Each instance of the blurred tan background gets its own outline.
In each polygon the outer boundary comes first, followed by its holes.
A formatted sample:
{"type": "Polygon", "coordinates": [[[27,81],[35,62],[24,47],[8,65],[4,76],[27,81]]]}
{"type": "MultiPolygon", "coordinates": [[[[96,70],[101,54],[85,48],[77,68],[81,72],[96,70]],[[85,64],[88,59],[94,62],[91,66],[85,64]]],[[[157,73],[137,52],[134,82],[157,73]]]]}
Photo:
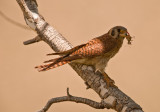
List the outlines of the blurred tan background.
{"type": "MultiPolygon", "coordinates": [[[[160,101],[160,33],[160,0],[38,0],[39,8],[40,13],[44,16],[47,21],[52,25],[75,46],[86,42],[94,37],[104,34],[112,27],[117,25],[121,25],[126,27],[131,35],[135,37],[133,43],[130,47],[125,40],[123,47],[119,53],[109,62],[107,70],[106,70],[115,81],[119,88],[139,104],[140,104],[145,112],[159,112],[160,101]]],[[[66,95],[66,88],[69,87],[72,95],[90,98],[97,101],[101,101],[99,97],[92,89],[87,90],[85,85],[82,79],[67,65],[45,72],[39,73],[33,68],[37,65],[42,64],[43,61],[54,57],[48,57],[44,55],[52,52],[51,48],[46,44],[42,42],[27,46],[23,46],[23,41],[27,40],[36,36],[36,32],[23,29],[11,24],[1,17],[0,18],[0,69],[0,112],[35,112],[43,107],[50,98],[62,96],[66,95]]],[[[85,105],[67,102],[55,104],[50,108],[48,112],[99,112],[115,112],[112,110],[97,110],[85,105]]],[[[0,11],[1,11],[11,18],[25,25],[22,13],[16,1],[17,0],[0,0],[0,11]]]]}

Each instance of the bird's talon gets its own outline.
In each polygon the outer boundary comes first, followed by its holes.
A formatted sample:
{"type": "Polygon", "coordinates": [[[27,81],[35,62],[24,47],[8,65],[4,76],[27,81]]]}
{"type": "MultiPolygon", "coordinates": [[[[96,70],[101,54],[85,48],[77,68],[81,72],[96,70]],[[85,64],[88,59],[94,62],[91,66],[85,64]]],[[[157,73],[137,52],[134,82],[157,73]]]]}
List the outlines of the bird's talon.
{"type": "Polygon", "coordinates": [[[116,87],[117,88],[116,84],[115,86],[114,84],[116,83],[112,80],[108,80],[110,81],[106,80],[107,84],[107,88],[112,87],[116,87]]]}
{"type": "Polygon", "coordinates": [[[102,73],[104,77],[104,81],[105,80],[107,84],[107,88],[112,87],[117,87],[115,84],[114,86],[115,82],[115,81],[111,79],[108,75],[109,74],[107,74],[104,72],[102,73]]]}

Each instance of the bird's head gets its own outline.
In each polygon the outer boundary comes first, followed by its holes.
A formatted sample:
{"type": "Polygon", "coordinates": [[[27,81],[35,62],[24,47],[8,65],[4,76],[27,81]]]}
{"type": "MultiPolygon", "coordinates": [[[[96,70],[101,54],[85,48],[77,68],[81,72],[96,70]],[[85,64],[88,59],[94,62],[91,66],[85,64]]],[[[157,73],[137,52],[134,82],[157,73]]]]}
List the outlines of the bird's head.
{"type": "Polygon", "coordinates": [[[122,26],[117,26],[113,27],[113,28],[109,30],[108,34],[114,38],[117,39],[122,39],[126,38],[128,42],[128,44],[131,44],[132,38],[129,34],[126,28],[122,26]]]}

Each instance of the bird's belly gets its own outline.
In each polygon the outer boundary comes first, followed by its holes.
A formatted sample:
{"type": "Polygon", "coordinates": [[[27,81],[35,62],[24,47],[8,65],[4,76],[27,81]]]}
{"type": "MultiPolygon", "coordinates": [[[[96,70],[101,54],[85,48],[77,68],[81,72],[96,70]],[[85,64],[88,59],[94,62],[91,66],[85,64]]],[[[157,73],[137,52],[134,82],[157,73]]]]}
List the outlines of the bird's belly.
{"type": "Polygon", "coordinates": [[[105,56],[99,56],[92,58],[88,58],[80,59],[72,61],[73,62],[79,63],[82,64],[94,66],[96,70],[104,70],[107,64],[107,62],[110,60],[105,56]]]}

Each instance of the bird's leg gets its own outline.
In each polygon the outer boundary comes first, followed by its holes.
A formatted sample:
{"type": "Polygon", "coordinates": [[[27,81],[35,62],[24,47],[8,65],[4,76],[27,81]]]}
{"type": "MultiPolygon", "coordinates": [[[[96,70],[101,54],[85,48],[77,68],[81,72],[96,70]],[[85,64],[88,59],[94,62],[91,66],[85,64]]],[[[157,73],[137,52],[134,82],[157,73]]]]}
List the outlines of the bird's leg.
{"type": "Polygon", "coordinates": [[[112,87],[117,87],[115,84],[114,86],[115,82],[115,81],[110,78],[107,73],[103,72],[101,72],[103,76],[106,81],[107,85],[107,88],[112,87]]]}

